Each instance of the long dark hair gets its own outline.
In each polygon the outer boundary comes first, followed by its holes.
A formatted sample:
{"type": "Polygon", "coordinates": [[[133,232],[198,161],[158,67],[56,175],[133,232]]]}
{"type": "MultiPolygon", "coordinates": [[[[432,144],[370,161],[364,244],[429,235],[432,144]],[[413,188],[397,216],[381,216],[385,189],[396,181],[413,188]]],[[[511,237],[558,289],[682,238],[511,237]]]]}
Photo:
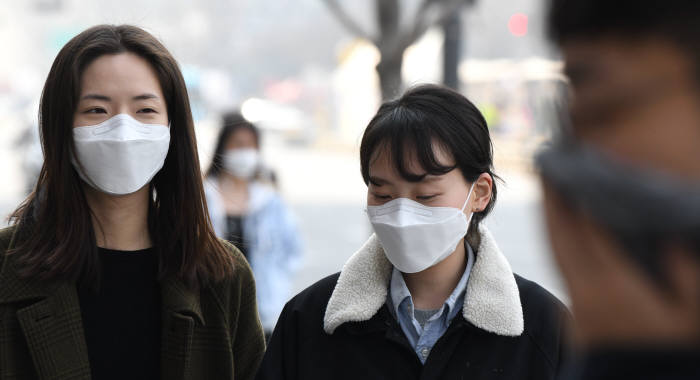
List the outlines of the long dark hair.
{"type": "Polygon", "coordinates": [[[100,281],[99,258],[90,210],[83,189],[83,184],[70,162],[75,150],[72,132],[73,118],[80,94],[81,74],[90,63],[100,56],[128,52],[138,55],[150,63],[156,72],[165,98],[170,123],[171,143],[163,167],[150,183],[148,228],[159,259],[160,276],[174,275],[193,287],[212,281],[221,281],[233,271],[233,258],[217,239],[210,224],[202,183],[192,117],[185,83],[176,61],[162,44],[149,33],[137,27],[126,25],[101,25],[87,29],[68,42],[61,50],[54,61],[45,84],[40,102],[39,123],[44,162],[35,189],[12,215],[10,220],[16,225],[21,238],[10,254],[17,256],[22,276],[36,278],[44,281],[62,279],[94,284],[100,281]]]}
{"type": "Polygon", "coordinates": [[[228,140],[237,130],[246,129],[253,133],[255,140],[256,148],[260,149],[260,133],[258,129],[255,125],[244,118],[242,114],[236,111],[231,111],[224,114],[222,118],[222,127],[218,136],[214,153],[211,163],[206,172],[207,177],[217,177],[223,168],[223,158],[228,140]]]}
{"type": "MultiPolygon", "coordinates": [[[[360,154],[361,172],[365,183],[369,185],[369,163],[376,149],[389,149],[393,163],[401,177],[409,181],[420,181],[426,174],[442,175],[458,167],[467,182],[474,182],[483,173],[487,173],[494,179],[498,178],[493,171],[493,150],[487,123],[478,109],[467,99],[455,91],[436,85],[422,85],[410,89],[401,97],[383,104],[368,125],[361,141],[360,154]],[[432,148],[435,142],[451,154],[455,161],[455,166],[446,166],[439,163],[432,148]],[[406,158],[413,156],[427,173],[418,176],[408,170],[406,158]]],[[[478,241],[477,226],[491,211],[497,198],[497,190],[495,180],[492,187],[491,200],[484,210],[474,213],[469,231],[469,241],[473,244],[478,241]]]]}

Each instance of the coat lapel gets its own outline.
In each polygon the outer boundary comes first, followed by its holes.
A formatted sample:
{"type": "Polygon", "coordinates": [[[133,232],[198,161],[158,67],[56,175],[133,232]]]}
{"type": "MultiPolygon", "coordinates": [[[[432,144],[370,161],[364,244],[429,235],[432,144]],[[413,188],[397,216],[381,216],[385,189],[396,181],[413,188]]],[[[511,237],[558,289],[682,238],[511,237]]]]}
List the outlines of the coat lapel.
{"type": "Polygon", "coordinates": [[[173,277],[168,277],[163,282],[161,288],[162,307],[161,374],[161,379],[194,379],[188,370],[195,324],[204,325],[200,301],[199,291],[186,286],[180,281],[173,277]]]}
{"type": "MultiPolygon", "coordinates": [[[[74,284],[66,283],[51,284],[20,278],[12,256],[6,256],[0,271],[0,304],[20,302],[29,305],[17,310],[17,317],[39,379],[63,379],[90,380],[90,367],[84,334],[77,290],[74,284]]],[[[199,291],[186,286],[175,277],[168,277],[161,282],[161,307],[162,311],[161,344],[161,379],[194,379],[187,373],[195,325],[205,325],[201,308],[199,291]]]]}
{"type": "MultiPolygon", "coordinates": [[[[482,242],[476,251],[476,258],[467,286],[463,310],[464,319],[483,330],[502,336],[520,336],[524,330],[524,319],[518,286],[509,264],[486,227],[482,225],[479,230],[482,242]]],[[[370,320],[386,302],[392,266],[386,257],[377,236],[373,234],[365,245],[348,260],[342,270],[328,303],[324,317],[324,330],[332,335],[336,328],[344,323],[370,320]]]]}
{"type": "Polygon", "coordinates": [[[78,297],[75,285],[67,283],[46,284],[19,277],[11,256],[4,259],[4,264],[0,271],[0,304],[20,302],[29,305],[17,310],[17,318],[39,379],[90,379],[90,368],[82,324],[78,297]]]}

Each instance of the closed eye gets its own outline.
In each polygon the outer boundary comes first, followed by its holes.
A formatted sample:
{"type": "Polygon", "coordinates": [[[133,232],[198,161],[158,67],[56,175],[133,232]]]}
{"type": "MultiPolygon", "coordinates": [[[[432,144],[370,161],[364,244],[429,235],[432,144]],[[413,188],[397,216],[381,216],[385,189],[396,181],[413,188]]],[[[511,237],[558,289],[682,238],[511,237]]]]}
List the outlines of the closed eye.
{"type": "Polygon", "coordinates": [[[136,112],[139,113],[157,113],[157,111],[152,108],[143,108],[136,112]]]}
{"type": "Polygon", "coordinates": [[[417,196],[416,198],[419,200],[425,201],[433,199],[439,195],[437,194],[433,194],[435,195],[427,195],[417,196]]]}
{"type": "Polygon", "coordinates": [[[374,197],[378,199],[385,200],[387,200],[391,198],[391,196],[389,195],[373,194],[374,197]]]}

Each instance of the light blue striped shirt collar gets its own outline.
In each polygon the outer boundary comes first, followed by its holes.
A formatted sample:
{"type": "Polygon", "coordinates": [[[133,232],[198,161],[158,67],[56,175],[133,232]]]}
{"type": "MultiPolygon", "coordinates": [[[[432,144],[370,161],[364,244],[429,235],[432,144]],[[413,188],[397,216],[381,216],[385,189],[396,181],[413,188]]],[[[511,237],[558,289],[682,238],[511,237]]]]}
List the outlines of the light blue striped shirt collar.
{"type": "Polygon", "coordinates": [[[432,347],[444,333],[452,320],[462,309],[468,281],[474,262],[474,254],[470,246],[465,242],[468,258],[467,265],[464,272],[457,285],[445,302],[440,310],[430,317],[423,327],[421,326],[415,317],[412,297],[401,272],[394,267],[391,276],[389,292],[389,305],[393,315],[399,323],[410,344],[416,352],[420,359],[424,364],[432,347]]]}
{"type": "MultiPolygon", "coordinates": [[[[467,249],[468,262],[465,270],[457,285],[445,302],[443,307],[449,308],[449,321],[457,315],[455,308],[457,302],[463,303],[463,298],[462,294],[466,289],[468,280],[474,261],[474,254],[469,244],[464,243],[467,249]]],[[[412,297],[401,272],[394,267],[392,272],[390,289],[390,293],[394,315],[398,315],[399,311],[399,306],[404,299],[409,298],[411,306],[413,306],[413,302],[412,297]]],[[[411,308],[411,314],[413,314],[413,307],[411,308]]]]}

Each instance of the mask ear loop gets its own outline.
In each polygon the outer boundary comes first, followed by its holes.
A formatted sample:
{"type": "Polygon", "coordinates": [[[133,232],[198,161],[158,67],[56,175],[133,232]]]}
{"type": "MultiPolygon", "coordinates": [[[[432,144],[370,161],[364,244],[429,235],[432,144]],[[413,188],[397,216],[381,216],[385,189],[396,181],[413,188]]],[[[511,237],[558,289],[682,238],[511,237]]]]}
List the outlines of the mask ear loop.
{"type": "Polygon", "coordinates": [[[463,213],[465,208],[471,196],[475,183],[476,185],[476,180],[475,182],[473,182],[468,193],[467,200],[466,198],[465,202],[462,207],[461,210],[463,213]]]}

